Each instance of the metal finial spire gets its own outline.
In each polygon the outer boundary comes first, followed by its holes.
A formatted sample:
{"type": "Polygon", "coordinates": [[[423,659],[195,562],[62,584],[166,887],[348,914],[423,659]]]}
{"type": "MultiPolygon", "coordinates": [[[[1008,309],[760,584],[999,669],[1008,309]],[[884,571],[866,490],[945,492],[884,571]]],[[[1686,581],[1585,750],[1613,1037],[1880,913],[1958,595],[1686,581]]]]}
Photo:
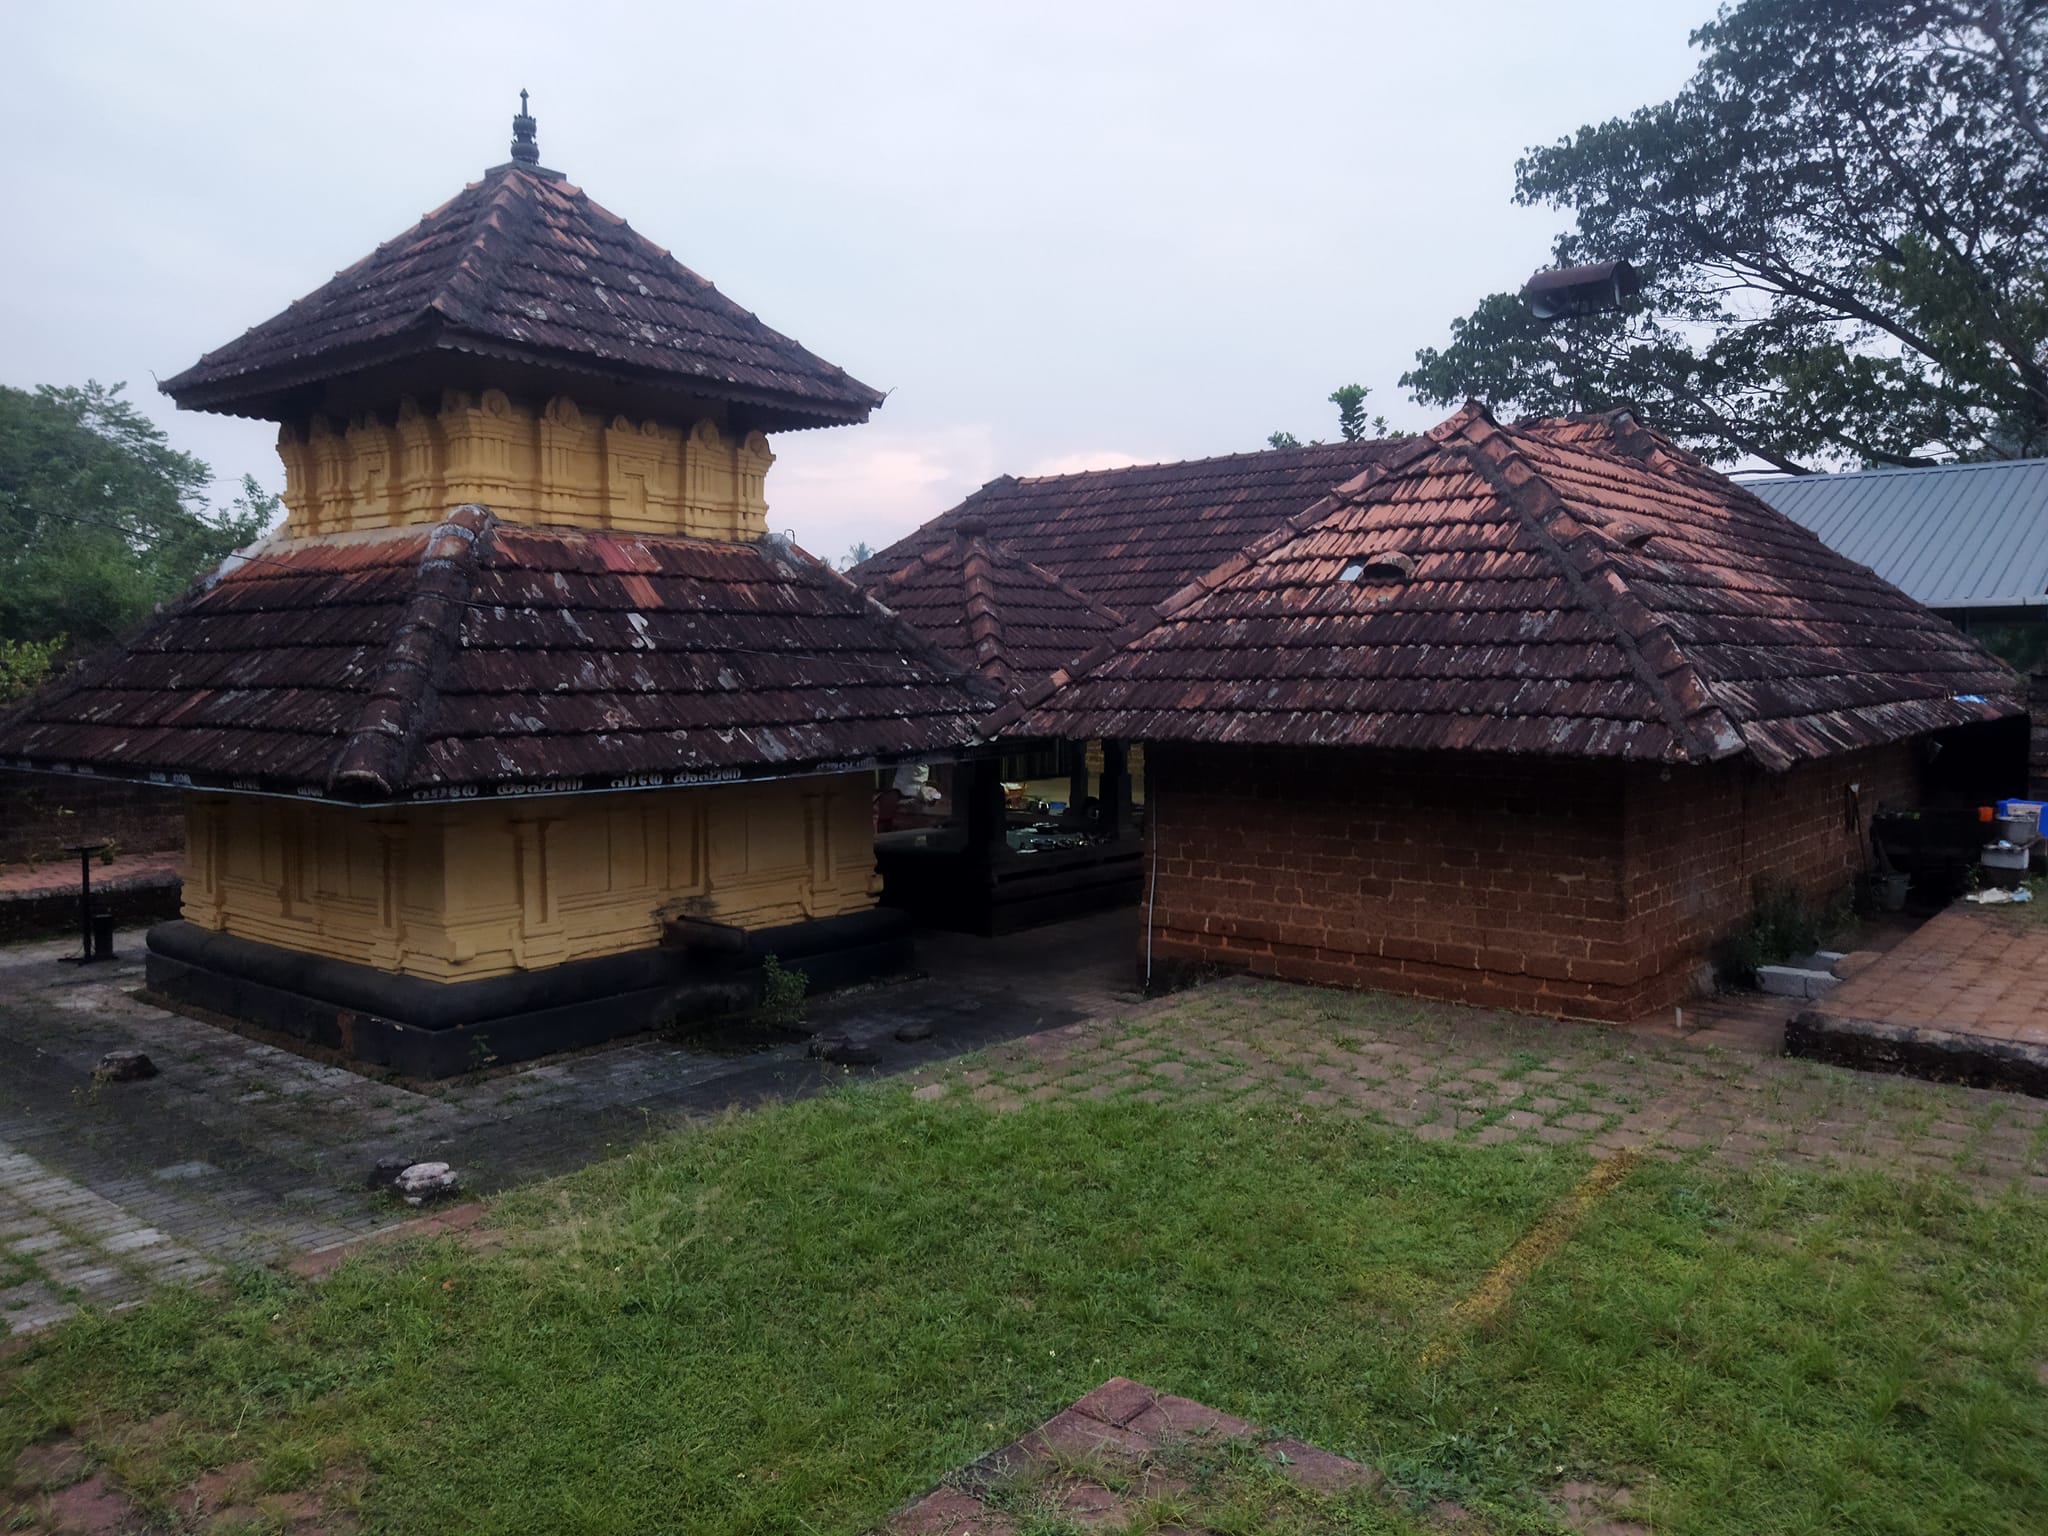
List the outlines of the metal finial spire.
{"type": "Polygon", "coordinates": [[[513,138],[511,146],[511,156],[513,161],[520,164],[537,166],[539,161],[536,133],[536,121],[527,111],[528,92],[523,88],[520,92],[521,104],[520,112],[513,119],[513,138]]]}

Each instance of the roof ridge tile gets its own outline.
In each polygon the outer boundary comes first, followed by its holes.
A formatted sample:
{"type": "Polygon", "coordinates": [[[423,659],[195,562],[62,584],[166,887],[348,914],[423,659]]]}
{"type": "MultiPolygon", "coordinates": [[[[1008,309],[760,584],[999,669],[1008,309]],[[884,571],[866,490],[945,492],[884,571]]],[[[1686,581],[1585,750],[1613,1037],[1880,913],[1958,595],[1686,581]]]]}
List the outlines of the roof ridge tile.
{"type": "Polygon", "coordinates": [[[474,503],[460,505],[428,532],[406,612],[394,628],[354,726],[337,755],[325,787],[335,797],[388,798],[404,783],[418,736],[450,656],[459,647],[462,622],[482,556],[487,553],[496,518],[487,506],[474,503]]]}
{"type": "Polygon", "coordinates": [[[965,612],[970,640],[983,673],[1001,686],[1009,682],[1009,669],[1005,654],[1003,621],[992,578],[988,570],[990,562],[987,546],[980,537],[969,538],[963,554],[962,573],[965,590],[965,612]]]}
{"type": "Polygon", "coordinates": [[[787,564],[818,573],[855,596],[867,612],[882,623],[889,633],[922,658],[936,663],[949,675],[971,683],[981,681],[977,669],[965,665],[877,598],[849,575],[790,541],[771,534],[755,540],[752,546],[787,564]]]}
{"type": "Polygon", "coordinates": [[[1699,678],[1682,647],[1674,645],[1677,664],[1664,671],[1652,666],[1642,647],[1644,635],[1663,628],[1661,620],[1635,595],[1613,565],[1611,545],[1602,537],[1587,542],[1596,553],[1590,570],[1582,569],[1568,546],[1574,541],[1554,525],[1563,520],[1582,532],[1598,532],[1592,523],[1576,514],[1515,443],[1511,429],[1503,429],[1482,411],[1483,422],[1463,426],[1451,446],[1462,452],[1546,551],[1590,610],[1607,620],[1636,673],[1663,710],[1684,758],[1709,761],[1742,751],[1743,740],[1699,678]]]}

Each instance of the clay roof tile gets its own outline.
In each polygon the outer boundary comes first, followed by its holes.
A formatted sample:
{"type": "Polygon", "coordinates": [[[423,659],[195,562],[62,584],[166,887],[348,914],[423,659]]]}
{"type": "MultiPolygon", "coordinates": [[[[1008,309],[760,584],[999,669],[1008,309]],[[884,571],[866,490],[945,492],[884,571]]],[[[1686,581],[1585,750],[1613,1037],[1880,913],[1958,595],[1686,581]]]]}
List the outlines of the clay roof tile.
{"type": "Polygon", "coordinates": [[[984,728],[1020,735],[1497,751],[1699,762],[1745,753],[1768,768],[2020,711],[2011,671],[1936,616],[1626,415],[1502,424],[1473,404],[1182,589],[1147,618],[998,711],[984,728]],[[1414,571],[1365,576],[1373,555],[1392,548],[1414,556],[1414,571]]]}

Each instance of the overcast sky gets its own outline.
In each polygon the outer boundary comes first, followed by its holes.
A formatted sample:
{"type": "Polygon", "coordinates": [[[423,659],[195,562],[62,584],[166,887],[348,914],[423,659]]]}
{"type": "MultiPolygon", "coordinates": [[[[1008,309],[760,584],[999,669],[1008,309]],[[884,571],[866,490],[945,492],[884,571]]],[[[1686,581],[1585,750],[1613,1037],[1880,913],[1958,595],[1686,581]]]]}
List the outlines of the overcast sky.
{"type": "Polygon", "coordinates": [[[269,425],[174,411],[153,384],[277,311],[504,159],[519,87],[531,89],[543,160],[773,325],[890,395],[869,424],[777,436],[770,519],[820,555],[893,539],[992,477],[1254,449],[1273,428],[1333,437],[1332,387],[1356,380],[1398,427],[1421,428],[1441,414],[1409,404],[1394,383],[1418,347],[1444,342],[1450,319],[1543,264],[1562,215],[1512,205],[1512,164],[1523,148],[1668,95],[1692,72],[1686,34],[1712,12],[1711,0],[1467,0],[1460,3],[899,5],[275,4],[70,4],[11,6],[0,61],[0,104],[18,216],[0,250],[0,383],[116,381],[221,476],[281,481],[269,425]]]}

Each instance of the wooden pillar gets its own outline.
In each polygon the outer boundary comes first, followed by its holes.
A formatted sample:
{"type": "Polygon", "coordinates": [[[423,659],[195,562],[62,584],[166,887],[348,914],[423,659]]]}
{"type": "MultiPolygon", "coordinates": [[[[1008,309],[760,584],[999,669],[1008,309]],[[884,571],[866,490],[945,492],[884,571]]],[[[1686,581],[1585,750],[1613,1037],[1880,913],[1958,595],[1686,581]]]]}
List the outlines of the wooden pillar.
{"type": "Polygon", "coordinates": [[[975,759],[960,762],[955,769],[956,802],[963,821],[968,856],[977,864],[991,863],[1004,845],[1005,820],[1000,761],[995,759],[975,759]]]}
{"type": "Polygon", "coordinates": [[[1070,743],[1063,749],[1071,754],[1070,779],[1070,790],[1068,803],[1069,813],[1078,816],[1089,795],[1087,756],[1087,743],[1070,743]]]}
{"type": "Polygon", "coordinates": [[[1125,744],[1120,741],[1104,740],[1103,745],[1103,767],[1098,794],[1101,811],[1099,829],[1104,836],[1114,837],[1120,835],[1128,821],[1130,804],[1130,788],[1125,744]]]}

